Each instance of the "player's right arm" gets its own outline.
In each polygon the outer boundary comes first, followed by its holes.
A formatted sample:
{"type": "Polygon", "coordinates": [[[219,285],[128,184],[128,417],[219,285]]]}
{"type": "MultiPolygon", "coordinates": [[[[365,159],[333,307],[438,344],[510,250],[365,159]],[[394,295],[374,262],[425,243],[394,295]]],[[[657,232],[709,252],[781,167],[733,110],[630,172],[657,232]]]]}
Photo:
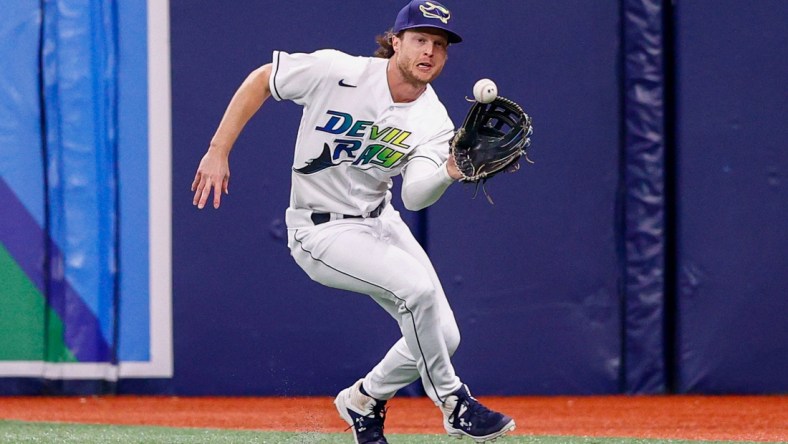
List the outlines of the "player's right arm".
{"type": "Polygon", "coordinates": [[[220,206],[222,192],[229,194],[229,154],[236,140],[247,123],[260,108],[265,100],[271,95],[269,81],[271,74],[271,64],[266,64],[250,73],[235,93],[229,104],[211,141],[208,149],[201,161],[195,175],[191,190],[195,192],[193,202],[199,209],[204,208],[212,189],[214,193],[213,202],[214,209],[220,206]]]}

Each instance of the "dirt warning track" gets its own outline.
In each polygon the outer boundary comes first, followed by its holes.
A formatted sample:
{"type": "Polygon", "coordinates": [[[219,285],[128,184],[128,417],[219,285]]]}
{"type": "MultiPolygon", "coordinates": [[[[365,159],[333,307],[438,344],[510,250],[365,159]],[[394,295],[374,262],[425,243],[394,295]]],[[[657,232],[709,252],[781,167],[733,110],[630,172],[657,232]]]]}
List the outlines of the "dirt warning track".
{"type": "MultiPolygon", "coordinates": [[[[780,442],[788,440],[788,396],[609,396],[593,397],[479,397],[485,405],[513,416],[518,424],[514,434],[535,435],[557,435],[780,442]]],[[[338,417],[331,398],[173,397],[110,396],[106,397],[0,397],[0,418],[33,421],[53,421],[64,422],[260,430],[342,432],[347,427],[338,417]]],[[[427,398],[395,398],[389,402],[386,429],[387,433],[443,433],[440,413],[427,398]]]]}

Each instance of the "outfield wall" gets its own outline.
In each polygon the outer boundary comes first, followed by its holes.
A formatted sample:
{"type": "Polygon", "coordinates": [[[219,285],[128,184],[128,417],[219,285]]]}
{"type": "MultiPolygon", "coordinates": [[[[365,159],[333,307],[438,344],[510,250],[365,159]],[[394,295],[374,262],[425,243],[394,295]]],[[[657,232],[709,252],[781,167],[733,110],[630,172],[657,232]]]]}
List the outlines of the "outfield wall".
{"type": "MultiPolygon", "coordinates": [[[[788,4],[779,0],[664,2],[655,0],[479,2],[455,0],[449,5],[466,41],[451,48],[446,69],[434,86],[456,124],[462,121],[474,80],[490,76],[502,94],[521,103],[534,119],[532,164],[487,184],[494,206],[469,186],[455,185],[428,211],[402,213],[432,257],[461,327],[462,342],[454,360],[458,373],[478,394],[779,393],[788,392],[788,323],[784,322],[788,292],[788,259],[785,127],[788,91],[788,4]]],[[[0,393],[145,393],[191,395],[329,395],[367,372],[398,337],[397,325],[367,297],[328,289],[309,280],[288,255],[283,217],[288,201],[292,149],[301,111],[294,103],[267,103],[242,134],[231,157],[231,191],[219,211],[194,209],[189,189],[194,171],[233,92],[253,68],[268,62],[274,49],[292,52],[334,48],[353,54],[371,54],[375,35],[390,27],[401,1],[288,3],[251,1],[223,2],[61,1],[12,3],[0,31],[0,235],[0,393]]]]}

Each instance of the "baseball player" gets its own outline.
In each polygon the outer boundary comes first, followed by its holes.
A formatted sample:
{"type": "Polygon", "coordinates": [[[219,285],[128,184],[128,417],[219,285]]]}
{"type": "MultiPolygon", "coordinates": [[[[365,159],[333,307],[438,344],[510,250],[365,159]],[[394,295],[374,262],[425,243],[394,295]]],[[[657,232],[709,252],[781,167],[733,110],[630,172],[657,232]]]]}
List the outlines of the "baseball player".
{"type": "Polygon", "coordinates": [[[277,101],[290,100],[305,107],[295,146],[290,203],[286,213],[288,244],[295,262],[314,280],[325,285],[368,295],[397,321],[403,336],[367,375],[339,393],[335,400],[339,415],[352,427],[356,443],[387,443],[383,433],[386,401],[402,388],[420,378],[426,392],[443,413],[445,430],[452,436],[469,436],[477,442],[492,440],[515,428],[513,418],[490,410],[477,401],[456,374],[450,359],[461,339],[454,316],[431,262],[391,203],[391,177],[403,174],[402,199],[407,209],[418,210],[435,203],[452,183],[462,177],[448,153],[455,126],[429,83],[439,75],[446,63],[448,46],[462,41],[454,28],[450,10],[436,1],[413,0],[398,13],[393,28],[377,40],[380,46],[374,57],[355,57],[333,50],[293,54],[274,50],[272,62],[253,71],[236,91],[198,168],[192,185],[194,205],[202,210],[213,190],[213,207],[219,208],[222,192],[228,193],[229,153],[241,130],[270,95],[277,101]]]}

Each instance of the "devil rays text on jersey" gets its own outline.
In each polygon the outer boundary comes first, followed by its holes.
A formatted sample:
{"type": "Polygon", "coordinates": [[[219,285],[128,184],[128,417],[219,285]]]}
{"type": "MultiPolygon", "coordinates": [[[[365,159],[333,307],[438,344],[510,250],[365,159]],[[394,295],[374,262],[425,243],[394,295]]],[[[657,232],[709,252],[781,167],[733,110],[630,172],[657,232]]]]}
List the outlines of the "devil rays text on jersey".
{"type": "Polygon", "coordinates": [[[368,120],[356,120],[348,113],[330,110],[325,113],[330,117],[323,125],[317,126],[314,130],[341,136],[333,140],[333,146],[324,143],[322,152],[318,157],[308,161],[305,166],[294,170],[303,174],[311,174],[347,162],[352,162],[352,165],[364,167],[370,165],[388,169],[395,167],[405,156],[411,147],[405,142],[412,133],[402,129],[390,126],[383,128],[368,120]],[[361,150],[366,139],[372,142],[361,150]]]}

